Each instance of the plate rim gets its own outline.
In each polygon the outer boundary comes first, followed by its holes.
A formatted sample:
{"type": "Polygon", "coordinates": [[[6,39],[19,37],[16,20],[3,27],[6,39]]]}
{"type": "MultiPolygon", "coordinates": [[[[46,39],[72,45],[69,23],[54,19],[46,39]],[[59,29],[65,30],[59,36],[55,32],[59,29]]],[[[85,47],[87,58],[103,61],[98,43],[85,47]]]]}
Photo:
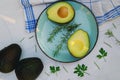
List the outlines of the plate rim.
{"type": "Polygon", "coordinates": [[[62,1],[57,1],[53,2],[44,9],[40,14],[36,22],[35,36],[35,40],[36,40],[38,46],[44,55],[46,55],[46,56],[54,61],[60,62],[63,63],[71,63],[79,61],[83,59],[91,53],[95,47],[97,43],[99,35],[99,27],[97,21],[97,20],[94,14],[87,6],[80,2],[76,1],[67,0],[65,1],[69,1],[77,3],[82,5],[89,10],[94,18],[96,25],[97,33],[96,40],[94,44],[93,49],[92,47],[90,51],[88,51],[88,52],[85,56],[81,58],[74,61],[63,61],[57,60],[47,55],[43,50],[40,45],[38,41],[37,34],[37,27],[39,23],[39,20],[44,11],[48,8],[54,4],[60,2],[64,2],[62,1]]]}

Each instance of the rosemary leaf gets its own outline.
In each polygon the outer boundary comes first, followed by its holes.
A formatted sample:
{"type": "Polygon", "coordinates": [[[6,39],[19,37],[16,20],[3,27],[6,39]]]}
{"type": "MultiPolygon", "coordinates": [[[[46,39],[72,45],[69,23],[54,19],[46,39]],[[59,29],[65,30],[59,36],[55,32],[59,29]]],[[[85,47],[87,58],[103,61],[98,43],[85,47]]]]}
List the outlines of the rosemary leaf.
{"type": "Polygon", "coordinates": [[[50,76],[50,74],[46,72],[44,73],[48,76],[50,76]]]}
{"type": "Polygon", "coordinates": [[[106,42],[103,43],[105,44],[111,48],[112,48],[112,46],[106,42]]]}
{"type": "Polygon", "coordinates": [[[63,65],[63,69],[68,73],[68,71],[63,65]]]}
{"type": "Polygon", "coordinates": [[[116,44],[120,45],[120,40],[118,40],[115,36],[116,44]]]}
{"type": "Polygon", "coordinates": [[[96,62],[94,60],[94,63],[99,70],[100,70],[100,68],[96,62]]]}
{"type": "Polygon", "coordinates": [[[35,36],[30,36],[29,39],[31,39],[35,36]]]}
{"type": "Polygon", "coordinates": [[[26,38],[24,37],[19,41],[21,42],[26,38]]]}
{"type": "Polygon", "coordinates": [[[37,52],[37,45],[35,45],[35,52],[37,52]]]}
{"type": "Polygon", "coordinates": [[[112,24],[115,29],[117,28],[115,24],[113,22],[112,24]]]}

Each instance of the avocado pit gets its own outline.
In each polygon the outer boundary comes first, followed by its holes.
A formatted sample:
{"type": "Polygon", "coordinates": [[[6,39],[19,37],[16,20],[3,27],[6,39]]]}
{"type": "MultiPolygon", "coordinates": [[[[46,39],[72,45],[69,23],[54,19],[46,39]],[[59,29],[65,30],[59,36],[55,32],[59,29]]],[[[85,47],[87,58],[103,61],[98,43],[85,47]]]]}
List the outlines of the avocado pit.
{"type": "Polygon", "coordinates": [[[63,6],[59,8],[58,11],[58,16],[62,18],[66,18],[68,15],[68,8],[64,6],[63,6]]]}

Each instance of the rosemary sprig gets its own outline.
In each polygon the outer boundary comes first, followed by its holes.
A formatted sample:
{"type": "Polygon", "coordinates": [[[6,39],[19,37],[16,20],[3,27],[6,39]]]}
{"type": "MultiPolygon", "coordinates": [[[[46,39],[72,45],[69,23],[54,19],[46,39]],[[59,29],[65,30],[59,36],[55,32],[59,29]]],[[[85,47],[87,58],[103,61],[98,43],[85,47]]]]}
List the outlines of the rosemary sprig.
{"type": "Polygon", "coordinates": [[[48,37],[48,42],[52,42],[57,33],[58,33],[62,30],[65,29],[69,31],[70,31],[77,26],[81,25],[79,24],[63,24],[65,25],[60,25],[58,26],[54,29],[53,30],[50,34],[49,39],[48,37]]]}
{"type": "Polygon", "coordinates": [[[56,50],[54,52],[54,57],[58,54],[61,49],[63,44],[62,43],[64,42],[62,42],[64,39],[59,43],[61,44],[57,45],[56,50]]]}
{"type": "Polygon", "coordinates": [[[63,43],[65,43],[67,41],[67,37],[71,34],[70,33],[69,31],[64,37],[63,36],[61,42],[57,45],[56,50],[54,52],[54,57],[58,54],[62,47],[63,43]]]}
{"type": "Polygon", "coordinates": [[[62,28],[62,26],[58,26],[50,33],[50,37],[48,38],[48,42],[52,42],[52,41],[55,36],[62,28]]]}
{"type": "Polygon", "coordinates": [[[58,54],[62,47],[63,43],[65,43],[70,35],[72,34],[72,31],[73,33],[80,24],[71,24],[73,25],[69,25],[62,28],[67,31],[65,35],[64,34],[64,38],[63,36],[60,42],[57,46],[55,51],[54,52],[54,57],[58,54]]]}
{"type": "Polygon", "coordinates": [[[71,32],[75,30],[79,25],[82,25],[80,24],[70,24],[72,25],[65,26],[64,29],[65,29],[69,32],[70,31],[71,32]]]}

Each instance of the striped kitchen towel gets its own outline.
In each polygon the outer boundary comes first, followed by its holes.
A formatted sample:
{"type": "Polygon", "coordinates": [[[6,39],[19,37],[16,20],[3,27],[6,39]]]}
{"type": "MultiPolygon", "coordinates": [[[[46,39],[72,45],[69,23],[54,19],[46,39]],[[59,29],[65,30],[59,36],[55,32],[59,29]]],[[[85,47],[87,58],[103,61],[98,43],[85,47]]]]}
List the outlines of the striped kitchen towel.
{"type": "MultiPolygon", "coordinates": [[[[82,3],[91,9],[95,16],[99,25],[107,21],[115,18],[119,16],[120,16],[120,0],[75,0],[80,2],[82,3]]],[[[36,24],[38,17],[40,14],[51,2],[57,1],[59,0],[20,0],[21,3],[23,7],[25,16],[25,21],[26,25],[25,25],[28,32],[34,32],[35,30],[36,24]]]]}

